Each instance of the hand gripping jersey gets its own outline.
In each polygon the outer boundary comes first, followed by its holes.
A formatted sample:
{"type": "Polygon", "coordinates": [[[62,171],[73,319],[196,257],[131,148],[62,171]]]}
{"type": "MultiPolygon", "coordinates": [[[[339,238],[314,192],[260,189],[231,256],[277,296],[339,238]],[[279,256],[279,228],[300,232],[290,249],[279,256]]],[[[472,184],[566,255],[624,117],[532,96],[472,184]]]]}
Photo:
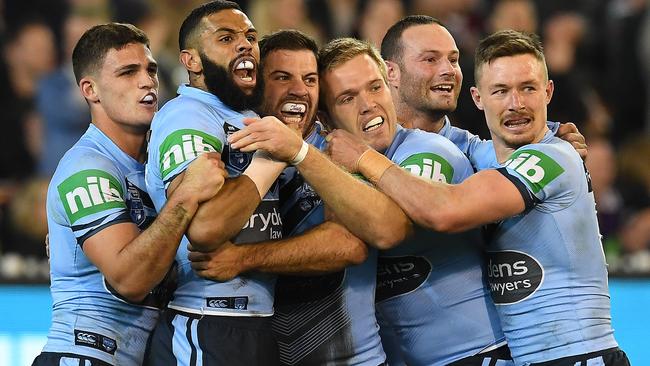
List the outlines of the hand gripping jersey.
{"type": "MultiPolygon", "coordinates": [[[[178,90],[179,96],[167,103],[156,115],[152,123],[152,132],[149,143],[146,176],[147,188],[153,199],[156,209],[160,210],[166,202],[166,189],[171,181],[186,169],[198,154],[213,151],[220,152],[230,177],[239,176],[251,162],[253,153],[244,153],[230,149],[227,142],[228,135],[244,127],[242,118],[258,116],[251,112],[241,113],[231,110],[214,95],[196,88],[181,85],[178,90]]],[[[178,265],[178,287],[168,307],[181,311],[196,314],[231,316],[270,316],[273,312],[273,288],[276,276],[257,273],[243,275],[227,282],[214,282],[197,276],[191,267],[188,259],[187,238],[183,236],[176,258],[178,265]]],[[[278,187],[275,183],[235,239],[234,243],[248,243],[281,238],[282,233],[278,202],[278,187]]]]}
{"type": "Polygon", "coordinates": [[[83,252],[84,241],[105,228],[118,223],[133,222],[143,231],[155,218],[155,211],[144,185],[144,166],[119,149],[107,136],[91,124],[85,134],[62,158],[51,181],[47,196],[47,208],[50,248],[51,291],[53,300],[52,324],[43,352],[69,353],[97,358],[112,365],[141,365],[148,337],[158,317],[158,306],[164,306],[164,293],[173,291],[173,284],[164,282],[148,296],[142,304],[132,304],[123,299],[108,284],[102,274],[90,261],[83,252]]]}
{"type": "MultiPolygon", "coordinates": [[[[282,363],[286,365],[362,365],[375,366],[385,362],[385,356],[382,350],[374,309],[374,299],[377,250],[370,249],[368,257],[364,263],[350,267],[338,272],[320,276],[279,276],[276,288],[275,307],[275,314],[272,320],[274,332],[278,341],[282,363]]],[[[280,195],[282,204],[281,210],[285,236],[296,235],[322,223],[324,219],[324,209],[321,199],[304,180],[294,167],[289,167],[282,173],[280,195]]],[[[322,151],[325,147],[325,140],[320,134],[322,127],[317,123],[314,132],[305,140],[322,151]]]]}
{"type": "MultiPolygon", "coordinates": [[[[477,229],[457,234],[443,234],[417,227],[414,236],[393,249],[380,252],[377,279],[377,309],[381,327],[390,330],[401,347],[402,356],[408,365],[444,365],[500,346],[505,343],[499,324],[499,319],[486,287],[482,267],[482,239],[477,229]]],[[[464,154],[444,137],[423,131],[398,128],[396,136],[385,155],[411,173],[427,179],[449,183],[459,183],[472,174],[473,170],[464,154]]]]}
{"type": "Polygon", "coordinates": [[[528,206],[524,213],[504,220],[493,228],[492,239],[488,246],[487,269],[489,284],[513,358],[517,365],[551,360],[616,347],[611,326],[610,309],[606,266],[598,229],[594,199],[588,175],[580,158],[571,145],[547,133],[540,143],[523,146],[515,151],[499,170],[518,187],[528,206]]]}

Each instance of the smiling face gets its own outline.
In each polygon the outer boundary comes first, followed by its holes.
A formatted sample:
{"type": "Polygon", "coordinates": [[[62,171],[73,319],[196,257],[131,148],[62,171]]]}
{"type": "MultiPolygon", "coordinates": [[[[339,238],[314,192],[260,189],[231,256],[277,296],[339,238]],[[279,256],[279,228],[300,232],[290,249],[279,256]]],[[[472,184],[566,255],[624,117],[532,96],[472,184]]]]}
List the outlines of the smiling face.
{"type": "MultiPolygon", "coordinates": [[[[252,95],[256,86],[257,68],[259,60],[259,50],[257,33],[251,22],[243,12],[235,9],[225,9],[202,18],[203,28],[199,35],[200,53],[202,61],[207,58],[207,61],[224,69],[231,81],[246,95],[252,95]]],[[[206,79],[210,77],[206,74],[206,79]]]]}
{"type": "Polygon", "coordinates": [[[459,64],[459,51],[451,34],[443,27],[437,24],[426,24],[409,27],[403,32],[401,38],[401,56],[399,61],[400,79],[396,82],[398,96],[400,100],[412,109],[427,113],[442,114],[453,112],[456,108],[463,77],[459,64]]]}
{"type": "Polygon", "coordinates": [[[83,79],[93,79],[93,86],[96,99],[91,103],[102,109],[105,115],[115,123],[129,129],[144,133],[148,130],[154,115],[158,108],[157,96],[158,90],[157,65],[148,47],[139,43],[131,43],[118,50],[113,48],[107,52],[101,68],[96,76],[90,76],[83,79]]]}
{"type": "Polygon", "coordinates": [[[547,113],[547,106],[551,99],[553,91],[553,83],[548,79],[544,63],[531,54],[520,54],[515,56],[497,57],[490,62],[479,65],[477,87],[471,88],[472,96],[477,107],[485,113],[486,120],[496,148],[501,147],[512,150],[527,144],[538,142],[542,139],[547,130],[546,121],[547,113]]]}
{"type": "Polygon", "coordinates": [[[395,136],[397,118],[391,95],[377,63],[368,54],[360,54],[345,62],[326,71],[322,76],[321,83],[329,116],[336,128],[341,128],[361,138],[366,143],[376,150],[382,152],[389,146],[395,136]]]}
{"type": "Polygon", "coordinates": [[[310,129],[317,109],[319,88],[316,55],[310,50],[295,50],[277,49],[269,53],[263,61],[264,96],[261,109],[263,113],[275,116],[282,120],[287,124],[298,124],[304,135],[310,129]]]}

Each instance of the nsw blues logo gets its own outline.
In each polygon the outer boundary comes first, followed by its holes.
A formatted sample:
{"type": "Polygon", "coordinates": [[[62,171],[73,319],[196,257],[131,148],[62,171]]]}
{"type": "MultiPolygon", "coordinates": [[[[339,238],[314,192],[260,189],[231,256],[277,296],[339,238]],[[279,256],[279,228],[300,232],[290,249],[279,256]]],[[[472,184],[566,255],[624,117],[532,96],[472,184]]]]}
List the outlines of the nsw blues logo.
{"type": "MultiPolygon", "coordinates": [[[[224,149],[224,154],[222,155],[222,159],[228,168],[232,169],[238,173],[242,173],[250,163],[252,160],[253,153],[247,153],[232,149],[229,145],[226,145],[224,149]]],[[[227,123],[224,123],[224,131],[228,137],[240,129],[236,127],[227,123]]]]}
{"type": "Polygon", "coordinates": [[[149,226],[151,222],[155,219],[156,213],[153,203],[148,193],[141,189],[131,181],[138,178],[137,177],[131,176],[125,179],[127,191],[126,198],[126,203],[131,219],[140,229],[144,229],[149,226]]]}

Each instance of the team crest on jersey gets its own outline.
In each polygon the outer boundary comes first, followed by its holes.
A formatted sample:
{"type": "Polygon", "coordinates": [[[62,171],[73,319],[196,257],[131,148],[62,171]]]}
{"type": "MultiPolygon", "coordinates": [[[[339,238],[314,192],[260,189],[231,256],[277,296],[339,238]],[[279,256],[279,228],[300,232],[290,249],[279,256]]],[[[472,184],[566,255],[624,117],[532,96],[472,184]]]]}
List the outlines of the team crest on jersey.
{"type": "Polygon", "coordinates": [[[513,153],[509,159],[505,162],[504,166],[515,171],[526,180],[533,193],[537,193],[565,171],[560,165],[547,155],[537,150],[521,150],[513,153]]]}
{"type": "Polygon", "coordinates": [[[410,171],[414,175],[419,176],[434,181],[446,183],[451,183],[453,178],[454,169],[447,161],[439,155],[427,152],[428,153],[419,153],[410,156],[401,163],[400,166],[410,171]]]}
{"type": "Polygon", "coordinates": [[[159,148],[159,166],[163,179],[171,172],[184,162],[195,158],[202,153],[207,152],[221,152],[223,144],[219,139],[204,132],[192,129],[178,130],[167,136],[159,148]]]}
{"type": "MultiPolygon", "coordinates": [[[[250,163],[252,160],[253,153],[247,153],[236,150],[227,145],[224,150],[222,157],[222,159],[227,166],[233,169],[238,173],[242,173],[250,163]]],[[[223,127],[227,137],[231,135],[240,130],[237,127],[225,122],[223,127]]]]}
{"type": "Polygon", "coordinates": [[[57,186],[58,193],[70,223],[74,223],[81,218],[109,209],[124,207],[124,195],[123,188],[117,179],[105,171],[94,169],[89,169],[78,172],[64,180],[62,183],[57,186]]]}
{"type": "Polygon", "coordinates": [[[144,191],[134,184],[127,178],[125,179],[127,191],[126,202],[132,221],[141,229],[145,229],[155,216],[155,211],[153,203],[148,193],[144,191]]]}
{"type": "Polygon", "coordinates": [[[533,295],[542,284],[544,276],[544,270],[540,263],[533,257],[526,253],[509,250],[493,252],[487,252],[487,276],[489,288],[495,305],[505,305],[517,303],[526,299],[533,295]]]}

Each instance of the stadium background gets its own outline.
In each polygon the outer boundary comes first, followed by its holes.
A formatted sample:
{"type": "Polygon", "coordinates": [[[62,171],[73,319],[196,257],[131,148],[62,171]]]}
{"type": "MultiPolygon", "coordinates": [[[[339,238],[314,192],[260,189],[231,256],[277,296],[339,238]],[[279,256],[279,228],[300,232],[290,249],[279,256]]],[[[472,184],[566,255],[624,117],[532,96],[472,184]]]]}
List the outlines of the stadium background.
{"type": "MultiPolygon", "coordinates": [[[[586,137],[589,148],[588,166],[592,177],[605,253],[609,262],[613,321],[617,338],[634,365],[650,365],[650,242],[650,0],[250,0],[239,1],[261,34],[284,28],[297,28],[311,34],[322,43],[334,37],[353,36],[378,44],[389,26],[406,14],[426,14],[439,18],[450,29],[460,49],[464,81],[458,109],[451,117],[452,123],[488,138],[482,114],[474,107],[468,89],[473,83],[473,50],[479,39],[494,30],[510,28],[538,33],[542,36],[550,74],[556,85],[555,95],[549,109],[549,119],[574,122],[586,137]]],[[[90,26],[109,21],[134,23],[150,36],[154,55],[160,65],[161,102],[173,97],[177,85],[185,80],[186,74],[177,61],[177,31],[182,20],[191,9],[204,1],[192,0],[0,0],[0,120],[3,131],[0,135],[0,325],[0,365],[28,365],[41,348],[50,322],[51,299],[48,290],[48,266],[42,241],[47,230],[44,206],[47,183],[61,156],[85,130],[89,121],[89,112],[74,83],[69,60],[72,48],[82,33],[90,26]]]]}

